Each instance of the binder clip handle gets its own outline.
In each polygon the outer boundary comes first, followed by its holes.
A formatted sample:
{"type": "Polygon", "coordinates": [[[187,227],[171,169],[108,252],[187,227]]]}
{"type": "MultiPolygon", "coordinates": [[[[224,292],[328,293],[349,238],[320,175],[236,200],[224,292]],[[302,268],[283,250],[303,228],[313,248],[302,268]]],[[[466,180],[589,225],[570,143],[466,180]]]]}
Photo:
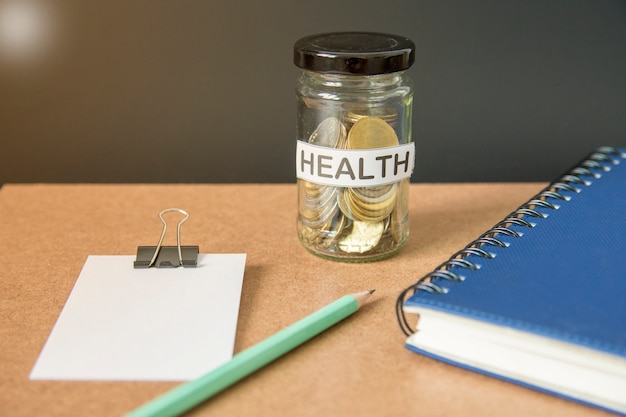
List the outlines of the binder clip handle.
{"type": "Polygon", "coordinates": [[[134,264],[134,268],[149,268],[155,266],[158,268],[165,267],[176,267],[180,266],[187,267],[193,267],[197,266],[197,258],[199,251],[199,246],[181,246],[181,226],[189,219],[189,215],[186,211],[179,208],[170,208],[164,210],[159,213],[159,218],[163,224],[163,228],[157,246],[139,246],[137,249],[137,258],[134,264]],[[171,246],[162,246],[163,241],[167,230],[167,222],[162,216],[169,212],[178,212],[184,215],[184,218],[177,223],[177,244],[175,247],[171,246]]]}
{"type": "Polygon", "coordinates": [[[158,216],[163,224],[162,232],[158,243],[153,256],[148,267],[153,266],[156,260],[160,250],[166,233],[167,227],[167,222],[163,219],[163,214],[176,211],[186,216],[178,223],[177,228],[177,247],[179,260],[179,264],[182,265],[183,261],[182,253],[181,248],[180,233],[182,224],[186,222],[189,218],[189,214],[185,211],[181,209],[177,208],[171,208],[161,211],[158,216]]]}

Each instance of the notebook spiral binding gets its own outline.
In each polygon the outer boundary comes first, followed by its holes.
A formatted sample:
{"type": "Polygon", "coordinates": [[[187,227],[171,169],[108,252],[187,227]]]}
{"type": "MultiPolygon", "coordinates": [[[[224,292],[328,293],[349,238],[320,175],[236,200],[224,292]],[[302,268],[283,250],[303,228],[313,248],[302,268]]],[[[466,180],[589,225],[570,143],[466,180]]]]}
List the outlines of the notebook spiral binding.
{"type": "Polygon", "coordinates": [[[494,257],[485,247],[494,246],[506,247],[510,244],[497,238],[498,234],[518,238],[523,234],[509,228],[513,225],[530,228],[535,227],[534,219],[540,220],[548,216],[536,208],[544,208],[550,210],[557,210],[561,202],[566,202],[570,200],[568,193],[580,193],[583,189],[576,186],[586,187],[592,183],[587,178],[599,179],[603,173],[611,170],[610,165],[620,163],[620,159],[626,159],[626,153],[612,147],[600,147],[569,171],[515,210],[478,238],[456,253],[429,273],[401,292],[396,303],[396,313],[399,324],[404,334],[408,336],[414,332],[404,314],[403,307],[404,301],[409,295],[421,290],[444,295],[448,290],[434,280],[441,279],[451,281],[463,281],[463,277],[457,273],[449,270],[453,267],[476,270],[480,267],[477,263],[467,259],[471,254],[487,260],[494,257]],[[555,202],[546,201],[549,199],[556,200],[555,202]]]}

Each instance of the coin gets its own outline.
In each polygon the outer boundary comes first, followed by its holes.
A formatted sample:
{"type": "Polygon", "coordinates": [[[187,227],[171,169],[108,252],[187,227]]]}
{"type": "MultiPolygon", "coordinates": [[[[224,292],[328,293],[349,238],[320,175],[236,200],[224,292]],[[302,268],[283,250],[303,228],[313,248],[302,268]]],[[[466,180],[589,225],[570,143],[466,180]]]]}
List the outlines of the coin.
{"type": "Polygon", "coordinates": [[[304,227],[301,233],[301,237],[307,241],[317,245],[321,243],[327,233],[332,232],[332,229],[335,217],[339,211],[336,196],[339,190],[335,187],[316,184],[312,182],[300,179],[298,180],[299,190],[298,194],[299,198],[299,217],[304,227]]]}
{"type": "Polygon", "coordinates": [[[394,210],[396,197],[395,192],[392,197],[384,201],[377,203],[365,203],[353,195],[350,189],[345,189],[343,193],[339,193],[337,197],[338,206],[340,211],[349,218],[356,221],[375,222],[385,219],[394,210]]]}
{"type": "Polygon", "coordinates": [[[351,192],[360,200],[366,203],[378,203],[386,200],[393,197],[393,195],[396,191],[397,185],[394,183],[382,186],[363,187],[355,188],[351,188],[351,192]]]}
{"type": "Polygon", "coordinates": [[[312,228],[303,224],[299,229],[298,233],[301,240],[308,243],[315,245],[319,245],[321,243],[321,239],[322,235],[320,233],[319,229],[312,228]]]}
{"type": "MultiPolygon", "coordinates": [[[[299,179],[299,198],[300,238],[310,244],[330,250],[339,250],[349,253],[364,253],[372,250],[382,243],[382,237],[390,227],[398,227],[401,219],[393,218],[397,204],[398,184],[389,184],[366,187],[345,188],[329,186],[299,179]],[[395,224],[389,225],[394,220],[395,224]]],[[[399,145],[398,138],[392,126],[386,122],[393,120],[385,110],[360,113],[354,110],[346,116],[346,124],[354,123],[348,132],[345,125],[336,117],[328,117],[321,122],[309,138],[309,143],[332,148],[351,149],[373,149],[399,145]]],[[[399,230],[395,230],[395,235],[399,235],[399,230]]],[[[384,239],[394,238],[390,236],[384,239]]]]}
{"type": "Polygon", "coordinates": [[[341,250],[348,253],[363,253],[368,251],[377,246],[383,233],[385,227],[384,222],[368,222],[354,221],[353,223],[351,232],[346,236],[339,240],[338,245],[341,250]]]}
{"type": "MultiPolygon", "coordinates": [[[[373,222],[380,221],[387,217],[394,210],[396,196],[394,192],[393,196],[384,201],[377,203],[366,203],[360,200],[348,189],[343,192],[343,199],[346,207],[353,219],[363,221],[369,221],[373,222]]],[[[340,209],[343,211],[344,207],[340,205],[340,209]]]]}
{"type": "Polygon", "coordinates": [[[318,210],[323,206],[327,205],[331,200],[335,198],[337,191],[336,187],[326,186],[319,186],[316,188],[311,188],[307,187],[304,192],[304,199],[303,203],[305,208],[314,209],[318,210]]]}
{"type": "Polygon", "coordinates": [[[301,221],[308,226],[314,228],[322,229],[327,228],[332,219],[336,214],[338,210],[338,204],[334,198],[330,203],[315,209],[307,209],[305,208],[300,210],[301,221]]]}
{"type": "Polygon", "coordinates": [[[320,242],[321,245],[328,248],[335,243],[335,242],[341,234],[344,228],[348,222],[347,218],[341,213],[339,212],[337,216],[334,216],[331,223],[329,228],[323,232],[322,240],[320,242]]]}
{"type": "Polygon", "coordinates": [[[299,198],[299,213],[302,223],[309,227],[316,229],[322,229],[327,228],[338,210],[338,205],[336,199],[339,190],[335,187],[319,185],[305,180],[298,180],[299,190],[298,194],[299,198]]]}
{"type": "Polygon", "coordinates": [[[367,116],[360,119],[353,125],[348,134],[347,141],[347,148],[352,149],[369,149],[395,146],[399,144],[398,138],[394,130],[390,125],[380,118],[367,116]]]}
{"type": "Polygon", "coordinates": [[[346,133],[346,128],[340,121],[340,120],[334,117],[329,117],[321,122],[309,138],[309,143],[332,148],[336,148],[340,142],[345,141],[346,133]]]}
{"type": "Polygon", "coordinates": [[[380,118],[391,125],[395,124],[397,120],[397,114],[396,110],[392,107],[369,107],[367,108],[353,109],[348,112],[344,119],[344,120],[348,125],[352,125],[357,121],[365,117],[371,116],[380,118]]]}
{"type": "Polygon", "coordinates": [[[351,207],[346,201],[346,200],[344,196],[345,192],[345,189],[344,191],[338,194],[337,196],[337,200],[340,211],[347,217],[352,220],[356,220],[353,214],[351,207]]]}
{"type": "Polygon", "coordinates": [[[404,180],[399,183],[398,192],[398,196],[395,208],[390,217],[390,222],[389,229],[395,242],[399,243],[406,238],[405,225],[407,221],[409,212],[408,207],[408,201],[407,197],[409,192],[409,180],[404,180]]]}

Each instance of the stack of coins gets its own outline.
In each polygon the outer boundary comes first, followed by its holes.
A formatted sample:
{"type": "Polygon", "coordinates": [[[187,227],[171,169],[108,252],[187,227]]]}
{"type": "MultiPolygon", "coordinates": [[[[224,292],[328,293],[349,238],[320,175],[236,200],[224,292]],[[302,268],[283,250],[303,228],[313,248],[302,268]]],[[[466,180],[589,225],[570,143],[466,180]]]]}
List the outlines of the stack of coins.
{"type": "Polygon", "coordinates": [[[337,187],[322,186],[308,181],[302,180],[301,188],[303,199],[301,203],[301,214],[303,223],[309,227],[318,228],[322,228],[328,224],[337,212],[338,208],[337,196],[338,192],[337,187]]]}
{"type": "MultiPolygon", "coordinates": [[[[397,190],[397,184],[390,184],[380,186],[351,188],[346,188],[338,198],[340,211],[353,221],[352,231],[339,242],[339,246],[343,251],[361,253],[369,251],[377,245],[388,224],[385,220],[389,217],[395,206],[397,190]]],[[[346,143],[346,149],[369,149],[395,146],[399,144],[398,138],[393,128],[381,117],[362,115],[354,111],[347,116],[355,121],[349,132],[346,143]]],[[[390,121],[392,116],[385,116],[390,121]]],[[[377,114],[384,115],[383,111],[377,114]]]]}
{"type": "MultiPolygon", "coordinates": [[[[337,249],[347,253],[364,253],[376,248],[385,232],[395,226],[399,220],[393,217],[399,188],[396,183],[368,187],[349,187],[341,188],[311,183],[300,179],[300,217],[304,226],[301,232],[303,238],[312,244],[330,247],[334,245],[337,249]]],[[[332,148],[355,149],[371,149],[396,146],[400,143],[390,122],[395,122],[395,113],[385,108],[372,113],[372,108],[366,111],[353,110],[347,114],[343,124],[338,118],[330,117],[321,122],[309,138],[309,143],[332,148]]]]}
{"type": "Polygon", "coordinates": [[[397,117],[397,113],[393,108],[389,107],[373,107],[371,108],[353,109],[348,112],[344,119],[344,123],[346,124],[347,128],[349,128],[357,122],[357,121],[366,117],[375,117],[380,119],[392,126],[396,125],[397,117]]]}
{"type": "Polygon", "coordinates": [[[342,212],[349,218],[354,220],[375,222],[381,221],[388,217],[394,209],[397,190],[397,184],[391,184],[382,186],[359,188],[346,188],[338,198],[338,205],[342,212]]]}
{"type": "MultiPolygon", "coordinates": [[[[308,240],[317,244],[322,244],[326,237],[333,234],[331,229],[338,211],[338,205],[337,196],[339,191],[336,187],[317,184],[304,180],[300,180],[300,214],[302,222],[306,227],[304,231],[308,240]]],[[[309,139],[309,143],[321,146],[333,148],[345,146],[347,135],[345,126],[337,118],[329,117],[320,123],[309,139]]]]}

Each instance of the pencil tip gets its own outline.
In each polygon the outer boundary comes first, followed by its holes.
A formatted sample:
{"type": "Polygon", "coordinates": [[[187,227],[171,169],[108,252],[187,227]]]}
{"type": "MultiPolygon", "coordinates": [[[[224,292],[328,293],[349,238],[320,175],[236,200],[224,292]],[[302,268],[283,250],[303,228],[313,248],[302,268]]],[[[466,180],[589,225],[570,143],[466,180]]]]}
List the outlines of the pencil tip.
{"type": "Polygon", "coordinates": [[[358,303],[358,308],[360,308],[375,290],[370,290],[368,291],[363,291],[359,293],[353,295],[356,299],[358,303]]]}

